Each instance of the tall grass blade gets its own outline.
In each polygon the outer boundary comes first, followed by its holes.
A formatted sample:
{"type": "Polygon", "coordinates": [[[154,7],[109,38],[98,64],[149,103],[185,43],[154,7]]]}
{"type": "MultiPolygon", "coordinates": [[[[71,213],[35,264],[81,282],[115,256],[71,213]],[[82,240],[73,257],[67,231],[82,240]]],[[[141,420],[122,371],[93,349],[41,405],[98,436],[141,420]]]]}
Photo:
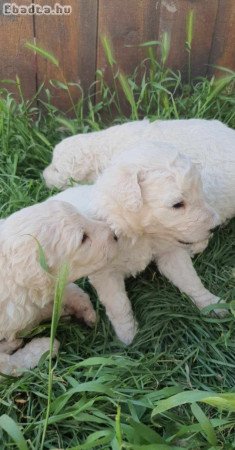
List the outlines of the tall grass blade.
{"type": "Polygon", "coordinates": [[[235,80],[235,73],[231,76],[223,77],[219,79],[215,80],[214,85],[211,92],[207,98],[205,103],[206,105],[210,103],[213,100],[227,87],[235,80]]]}
{"type": "Polygon", "coordinates": [[[137,108],[132,90],[131,89],[127,79],[123,73],[119,73],[118,75],[118,79],[119,81],[126,98],[131,107],[131,112],[132,110],[131,117],[134,119],[138,120],[138,113],[137,108]]]}
{"type": "Polygon", "coordinates": [[[188,82],[190,85],[191,81],[191,53],[193,37],[194,17],[194,11],[192,10],[190,10],[187,16],[186,21],[186,39],[185,46],[188,53],[188,82]]]}
{"type": "Polygon", "coordinates": [[[115,418],[115,426],[116,438],[118,443],[121,449],[122,445],[122,439],[121,422],[120,424],[121,418],[121,409],[119,405],[117,408],[117,412],[115,418]]]}
{"type": "Polygon", "coordinates": [[[53,371],[52,362],[55,336],[57,327],[61,312],[63,297],[65,288],[67,283],[69,268],[66,262],[62,266],[59,272],[55,290],[53,310],[52,316],[51,331],[50,341],[49,362],[48,387],[48,398],[46,414],[43,430],[40,450],[44,450],[44,445],[49,418],[50,414],[52,393],[53,379],[53,371]]]}
{"type": "Polygon", "coordinates": [[[59,62],[52,53],[49,52],[41,47],[29,42],[25,42],[25,47],[33,51],[43,57],[49,61],[54,65],[58,67],[59,67],[59,62]]]}
{"type": "Polygon", "coordinates": [[[102,35],[101,38],[102,45],[105,53],[106,58],[110,66],[113,67],[114,63],[115,65],[116,63],[113,52],[110,40],[109,39],[106,35],[102,35]]]}
{"type": "Polygon", "coordinates": [[[186,18],[186,49],[189,51],[191,51],[192,44],[193,38],[194,20],[194,11],[192,10],[190,10],[186,18]]]}
{"type": "Polygon", "coordinates": [[[34,239],[36,240],[38,248],[39,260],[40,265],[43,269],[44,270],[49,273],[49,267],[46,258],[43,248],[40,243],[35,237],[34,239]]]}
{"type": "Polygon", "coordinates": [[[60,317],[64,292],[65,288],[67,284],[68,275],[69,271],[69,267],[67,263],[63,264],[59,272],[58,278],[55,289],[54,302],[51,327],[51,336],[52,346],[51,350],[53,350],[53,344],[55,337],[56,331],[60,317]]]}
{"type": "Polygon", "coordinates": [[[39,263],[42,269],[47,272],[49,273],[49,267],[46,260],[46,256],[44,251],[43,248],[40,243],[36,237],[30,234],[27,235],[31,237],[35,240],[38,250],[39,263]]]}
{"type": "Polygon", "coordinates": [[[169,33],[165,32],[164,32],[162,36],[161,43],[161,53],[162,63],[164,67],[165,65],[165,64],[168,58],[170,50],[170,43],[171,41],[169,33]]]}

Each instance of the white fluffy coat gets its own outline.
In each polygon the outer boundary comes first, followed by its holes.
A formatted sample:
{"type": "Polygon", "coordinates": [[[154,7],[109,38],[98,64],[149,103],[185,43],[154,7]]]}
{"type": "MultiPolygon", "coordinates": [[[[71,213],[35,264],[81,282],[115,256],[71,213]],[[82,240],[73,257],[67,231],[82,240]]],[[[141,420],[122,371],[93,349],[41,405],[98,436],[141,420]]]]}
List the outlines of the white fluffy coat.
{"type": "Polygon", "coordinates": [[[205,246],[210,235],[211,229],[218,224],[218,216],[205,200],[199,171],[190,159],[180,154],[173,146],[163,143],[158,144],[157,151],[154,143],[141,143],[130,150],[115,157],[93,186],[77,186],[64,191],[53,198],[69,202],[79,210],[90,217],[106,221],[119,237],[118,243],[118,252],[116,258],[103,269],[89,278],[95,287],[118,336],[126,345],[134,339],[137,327],[132,311],[131,305],[125,290],[124,279],[130,275],[135,275],[146,267],[151,260],[155,259],[160,270],[167,277],[182,291],[189,295],[198,307],[202,308],[219,300],[203,286],[192,265],[190,254],[205,246]]]}
{"type": "Polygon", "coordinates": [[[63,301],[63,314],[74,314],[79,318],[83,318],[88,325],[94,324],[96,316],[88,295],[77,286],[73,282],[81,277],[89,275],[105,266],[116,253],[116,244],[115,237],[108,226],[104,223],[87,219],[78,213],[77,209],[65,202],[55,200],[38,204],[18,211],[0,223],[0,304],[1,309],[0,322],[0,372],[10,373],[17,368],[17,362],[21,361],[18,369],[34,367],[47,346],[49,351],[49,339],[40,340],[33,341],[17,354],[6,356],[18,347],[22,341],[17,339],[19,331],[28,330],[41,321],[50,318],[52,313],[55,284],[57,275],[62,264],[66,262],[69,268],[68,279],[63,301]],[[49,270],[44,270],[39,262],[39,251],[38,242],[43,249],[49,270]],[[34,355],[33,359],[29,355],[34,355]]]}
{"type": "Polygon", "coordinates": [[[200,164],[204,191],[208,202],[220,215],[221,222],[234,216],[235,212],[235,131],[216,120],[192,119],[188,120],[172,120],[164,121],[158,120],[151,123],[147,120],[131,122],[114,126],[104,130],[87,134],[79,134],[65,139],[56,146],[53,153],[52,163],[44,170],[44,177],[47,185],[65,188],[71,178],[76,181],[94,181],[101,172],[107,167],[114,156],[132,147],[142,141],[142,151],[145,152],[145,143],[152,141],[156,146],[156,158],[158,158],[158,142],[164,142],[175,145],[179,148],[180,152],[191,157],[192,161],[200,164]]]}

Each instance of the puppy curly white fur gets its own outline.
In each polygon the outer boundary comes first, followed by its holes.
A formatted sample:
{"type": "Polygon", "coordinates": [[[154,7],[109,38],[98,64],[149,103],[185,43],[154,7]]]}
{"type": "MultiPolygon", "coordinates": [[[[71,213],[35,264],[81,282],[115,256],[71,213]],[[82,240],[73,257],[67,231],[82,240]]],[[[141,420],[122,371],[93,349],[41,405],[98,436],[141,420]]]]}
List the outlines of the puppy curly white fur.
{"type": "Polygon", "coordinates": [[[98,179],[94,185],[88,186],[78,186],[66,190],[52,198],[69,202],[82,212],[90,217],[105,220],[119,237],[117,256],[107,266],[90,277],[90,282],[94,285],[119,338],[125,343],[130,343],[135,335],[137,326],[133,315],[131,306],[125,290],[124,278],[131,275],[135,275],[146,267],[151,260],[155,259],[160,270],[167,277],[182,291],[189,295],[198,307],[202,308],[219,300],[203,286],[192,265],[190,254],[190,247],[207,241],[213,228],[218,224],[218,216],[205,200],[199,171],[189,158],[182,155],[171,145],[163,143],[158,143],[157,150],[155,144],[140,143],[132,149],[114,158],[109,166],[98,179]]]}
{"type": "MultiPolygon", "coordinates": [[[[116,250],[116,244],[115,237],[108,226],[104,223],[87,219],[78,213],[77,209],[65,202],[53,200],[49,202],[45,202],[20,210],[0,222],[0,304],[1,308],[0,323],[0,371],[4,373],[20,372],[25,369],[34,367],[38,362],[42,354],[49,349],[49,338],[33,340],[23,349],[13,355],[6,355],[13,351],[21,345],[21,340],[17,339],[17,332],[30,329],[41,321],[51,317],[56,276],[63,262],[67,262],[69,267],[68,281],[63,300],[63,314],[74,314],[79,318],[83,318],[88,325],[94,324],[96,316],[88,295],[73,283],[76,279],[93,273],[105,266],[114,257],[116,250]],[[48,266],[48,271],[44,270],[39,263],[38,241],[43,248],[48,266]]],[[[58,343],[55,343],[55,353],[58,349],[58,343]]]]}
{"type": "Polygon", "coordinates": [[[145,143],[152,141],[156,146],[156,152],[152,160],[159,158],[158,142],[164,142],[175,145],[179,148],[182,153],[191,157],[193,161],[199,163],[202,168],[202,178],[204,191],[208,202],[219,214],[222,222],[235,215],[235,179],[234,175],[235,161],[235,131],[216,120],[192,119],[188,120],[180,120],[156,121],[150,124],[148,120],[131,122],[111,127],[106,130],[73,136],[65,139],[56,146],[53,153],[52,163],[44,170],[44,177],[47,185],[65,188],[71,178],[77,181],[95,181],[98,175],[107,167],[114,156],[142,141],[142,151],[145,152],[145,143]]]}

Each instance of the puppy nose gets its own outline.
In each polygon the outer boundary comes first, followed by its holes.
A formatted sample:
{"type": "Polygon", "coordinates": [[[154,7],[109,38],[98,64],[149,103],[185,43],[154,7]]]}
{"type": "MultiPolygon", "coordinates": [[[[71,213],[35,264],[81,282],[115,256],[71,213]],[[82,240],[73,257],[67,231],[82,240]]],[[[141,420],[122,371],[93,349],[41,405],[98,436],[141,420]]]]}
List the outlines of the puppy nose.
{"type": "Polygon", "coordinates": [[[116,241],[118,241],[118,238],[116,234],[114,232],[113,235],[113,239],[116,241]]]}
{"type": "Polygon", "coordinates": [[[210,231],[211,233],[217,231],[219,229],[219,225],[215,226],[214,228],[210,229],[210,231]]]}

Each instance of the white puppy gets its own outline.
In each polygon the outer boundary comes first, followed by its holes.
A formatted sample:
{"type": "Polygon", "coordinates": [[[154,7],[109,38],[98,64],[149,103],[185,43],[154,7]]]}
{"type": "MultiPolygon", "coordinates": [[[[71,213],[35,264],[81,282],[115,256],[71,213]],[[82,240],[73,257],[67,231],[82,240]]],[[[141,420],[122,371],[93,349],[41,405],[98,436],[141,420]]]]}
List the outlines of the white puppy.
{"type": "MultiPolygon", "coordinates": [[[[0,323],[0,372],[9,373],[18,372],[35,366],[44,352],[49,349],[49,338],[37,339],[32,341],[23,349],[11,356],[7,355],[20,346],[21,340],[17,339],[17,334],[21,331],[30,329],[41,321],[50,318],[52,313],[54,292],[56,281],[56,277],[62,264],[66,261],[69,268],[68,281],[63,300],[63,314],[75,314],[77,318],[83,318],[87,324],[94,324],[96,316],[88,295],[73,283],[78,278],[89,275],[105,266],[115,255],[117,243],[116,238],[105,223],[89,220],[84,217],[72,206],[61,201],[51,201],[42,203],[20,210],[0,222],[0,304],[1,308],[0,323]],[[44,270],[39,262],[39,242],[45,254],[48,270],[44,270]]],[[[58,343],[55,343],[55,353],[58,348],[58,343]]]]}
{"type": "Polygon", "coordinates": [[[126,124],[114,126],[104,130],[87,134],[80,134],[65,139],[56,146],[53,152],[52,163],[44,170],[43,174],[48,187],[52,187],[65,188],[69,183],[70,179],[77,181],[95,181],[97,177],[108,165],[112,157],[125,148],[138,142],[145,131],[148,121],[143,121],[131,122],[126,124]]]}
{"type": "Polygon", "coordinates": [[[217,302],[218,298],[205,289],[193,268],[190,256],[190,247],[208,239],[211,231],[218,222],[218,216],[206,202],[204,197],[200,175],[195,165],[191,163],[190,159],[179,154],[175,148],[167,144],[159,143],[156,151],[155,143],[137,147],[114,158],[111,164],[92,186],[80,186],[68,189],[52,198],[69,202],[79,210],[92,218],[101,219],[107,222],[119,237],[118,244],[118,254],[111,263],[91,277],[90,281],[94,285],[119,338],[126,343],[131,343],[136,331],[136,325],[129,300],[125,291],[124,278],[131,275],[135,275],[146,267],[151,260],[155,259],[160,270],[167,277],[182,291],[189,295],[199,308],[217,302]]]}
{"type": "Polygon", "coordinates": [[[77,181],[94,181],[97,177],[109,164],[113,156],[126,150],[141,141],[144,143],[141,151],[145,152],[145,143],[149,141],[156,142],[156,152],[152,160],[159,158],[158,141],[176,145],[181,152],[191,157],[192,161],[200,164],[202,168],[202,178],[204,191],[208,202],[219,214],[222,222],[235,215],[235,131],[216,120],[191,119],[189,120],[179,120],[157,121],[151,123],[147,120],[128,123],[111,127],[106,130],[85,134],[81,134],[65,139],[54,148],[52,162],[44,172],[46,183],[49,187],[54,186],[64,189],[71,178],[77,181]]]}

